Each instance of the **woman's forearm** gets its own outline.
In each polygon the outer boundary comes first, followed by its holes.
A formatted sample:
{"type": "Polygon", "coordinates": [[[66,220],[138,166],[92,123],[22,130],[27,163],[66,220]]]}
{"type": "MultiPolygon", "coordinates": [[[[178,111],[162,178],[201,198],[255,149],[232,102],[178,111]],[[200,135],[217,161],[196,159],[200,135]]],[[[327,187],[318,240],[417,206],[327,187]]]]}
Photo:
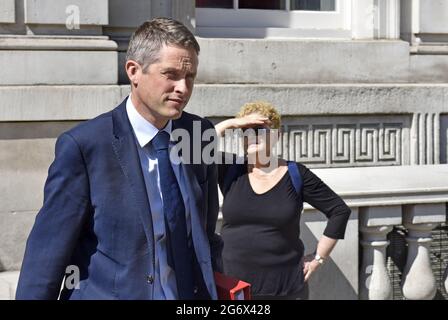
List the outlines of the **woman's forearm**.
{"type": "MultiPolygon", "coordinates": [[[[328,258],[336,244],[339,239],[333,239],[323,235],[319,241],[316,251],[317,255],[324,259],[328,258]]],[[[307,281],[311,276],[321,265],[321,263],[315,260],[314,254],[310,254],[304,257],[303,271],[304,275],[304,280],[307,281]]]]}
{"type": "Polygon", "coordinates": [[[226,129],[230,129],[235,128],[234,121],[235,123],[235,119],[233,118],[232,118],[220,122],[215,125],[215,129],[219,137],[224,136],[225,132],[226,129]]]}
{"type": "Polygon", "coordinates": [[[240,118],[232,118],[222,121],[215,125],[215,128],[218,136],[224,136],[226,129],[234,129],[250,127],[258,125],[270,125],[270,119],[260,114],[250,114],[240,118]]]}
{"type": "Polygon", "coordinates": [[[316,251],[316,253],[320,256],[325,259],[326,258],[330,255],[338,240],[339,239],[336,239],[330,238],[324,235],[323,235],[319,241],[316,251]]]}

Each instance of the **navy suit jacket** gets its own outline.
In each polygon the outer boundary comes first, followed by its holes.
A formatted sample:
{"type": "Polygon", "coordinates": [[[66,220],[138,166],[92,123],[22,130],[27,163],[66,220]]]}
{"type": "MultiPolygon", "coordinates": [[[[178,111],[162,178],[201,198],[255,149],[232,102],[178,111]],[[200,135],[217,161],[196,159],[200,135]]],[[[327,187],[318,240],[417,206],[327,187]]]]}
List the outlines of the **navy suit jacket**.
{"type": "MultiPolygon", "coordinates": [[[[117,108],[94,119],[87,121],[64,133],[57,139],[54,163],[50,167],[44,191],[44,204],[37,216],[27,243],[16,295],[16,299],[58,299],[64,275],[75,275],[67,266],[76,266],[80,272],[79,289],[67,289],[64,284],[60,299],[153,299],[153,278],[155,266],[154,237],[149,203],[146,191],[134,135],[126,113],[126,99],[117,108]]],[[[188,190],[192,200],[190,201],[192,236],[198,265],[203,276],[203,286],[199,288],[198,296],[217,298],[213,270],[221,270],[221,239],[214,233],[218,214],[217,165],[200,164],[183,164],[188,190]]],[[[193,121],[201,121],[201,131],[214,127],[209,121],[183,111],[181,118],[173,121],[173,129],[183,128],[189,131],[192,138],[193,121]]],[[[202,148],[208,143],[202,142],[202,148]]]]}

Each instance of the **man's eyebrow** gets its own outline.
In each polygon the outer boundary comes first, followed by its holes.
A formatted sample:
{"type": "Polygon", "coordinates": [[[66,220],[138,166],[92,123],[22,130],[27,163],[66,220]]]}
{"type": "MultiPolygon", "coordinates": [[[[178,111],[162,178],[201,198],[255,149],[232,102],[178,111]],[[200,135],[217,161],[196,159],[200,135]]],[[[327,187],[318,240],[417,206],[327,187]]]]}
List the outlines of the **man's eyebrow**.
{"type": "Polygon", "coordinates": [[[162,68],[163,73],[164,72],[171,71],[178,72],[179,70],[178,68],[170,67],[164,67],[166,68],[162,68]]]}
{"type": "MultiPolygon", "coordinates": [[[[174,72],[179,73],[177,72],[182,72],[183,70],[178,68],[172,67],[166,67],[161,69],[161,72],[174,72]]],[[[196,76],[197,75],[197,71],[193,71],[195,72],[187,72],[188,75],[196,76]]]]}

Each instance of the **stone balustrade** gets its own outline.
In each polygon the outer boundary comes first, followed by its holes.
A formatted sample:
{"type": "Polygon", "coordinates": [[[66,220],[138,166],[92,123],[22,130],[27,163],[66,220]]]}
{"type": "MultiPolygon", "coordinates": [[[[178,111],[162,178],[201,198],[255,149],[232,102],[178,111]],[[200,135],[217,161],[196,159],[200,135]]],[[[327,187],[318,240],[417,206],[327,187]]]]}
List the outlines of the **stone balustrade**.
{"type": "MultiPolygon", "coordinates": [[[[443,66],[448,64],[447,45],[448,26],[444,14],[448,5],[443,1],[369,1],[352,1],[354,41],[321,39],[246,39],[198,38],[202,49],[196,88],[187,110],[215,121],[234,115],[243,103],[254,100],[272,101],[282,114],[285,127],[282,154],[314,168],[334,168],[313,170],[346,200],[352,209],[345,240],[339,243],[330,260],[310,282],[312,299],[387,299],[392,297],[392,286],[385,260],[389,246],[388,233],[398,225],[407,228],[408,255],[403,270],[402,292],[406,299],[431,299],[435,292],[435,276],[430,267],[431,231],[446,220],[447,186],[447,166],[437,165],[448,161],[448,74],[443,66]],[[368,20],[374,11],[378,18],[368,20]]],[[[54,143],[57,136],[80,121],[92,118],[118,104],[130,92],[123,66],[130,35],[140,23],[156,16],[170,16],[180,20],[194,31],[197,18],[194,0],[96,0],[0,0],[0,100],[0,173],[0,299],[13,298],[26,238],[42,202],[43,185],[54,153],[54,143]]],[[[325,227],[326,218],[307,205],[302,220],[302,235],[309,254],[314,248],[325,227]]],[[[448,290],[447,270],[442,281],[448,290]]]]}
{"type": "MultiPolygon", "coordinates": [[[[313,170],[319,177],[340,194],[351,208],[357,208],[359,213],[359,220],[360,244],[362,248],[362,254],[359,272],[359,299],[381,300],[392,299],[392,286],[386,266],[386,249],[389,244],[387,236],[394,226],[402,225],[409,231],[406,238],[407,246],[407,260],[403,271],[401,287],[404,298],[412,300],[429,300],[434,298],[437,290],[435,277],[431,267],[430,251],[431,231],[447,219],[448,186],[448,165],[433,165],[427,166],[372,167],[364,168],[330,169],[319,169],[313,170]]],[[[447,279],[443,285],[448,290],[447,279]]],[[[311,208],[305,207],[305,214],[311,208]]],[[[345,259],[352,259],[348,255],[345,259]]],[[[357,257],[353,257],[354,263],[357,257]]]]}

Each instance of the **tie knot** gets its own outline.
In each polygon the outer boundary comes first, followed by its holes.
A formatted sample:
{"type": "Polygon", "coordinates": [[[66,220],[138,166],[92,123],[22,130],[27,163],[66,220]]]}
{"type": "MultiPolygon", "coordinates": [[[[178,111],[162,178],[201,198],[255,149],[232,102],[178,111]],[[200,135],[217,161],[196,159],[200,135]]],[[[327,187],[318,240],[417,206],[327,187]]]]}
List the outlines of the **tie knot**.
{"type": "Polygon", "coordinates": [[[168,132],[162,130],[160,131],[159,131],[153,139],[152,142],[152,144],[156,151],[162,150],[164,149],[168,149],[170,138],[170,136],[168,132]]]}

